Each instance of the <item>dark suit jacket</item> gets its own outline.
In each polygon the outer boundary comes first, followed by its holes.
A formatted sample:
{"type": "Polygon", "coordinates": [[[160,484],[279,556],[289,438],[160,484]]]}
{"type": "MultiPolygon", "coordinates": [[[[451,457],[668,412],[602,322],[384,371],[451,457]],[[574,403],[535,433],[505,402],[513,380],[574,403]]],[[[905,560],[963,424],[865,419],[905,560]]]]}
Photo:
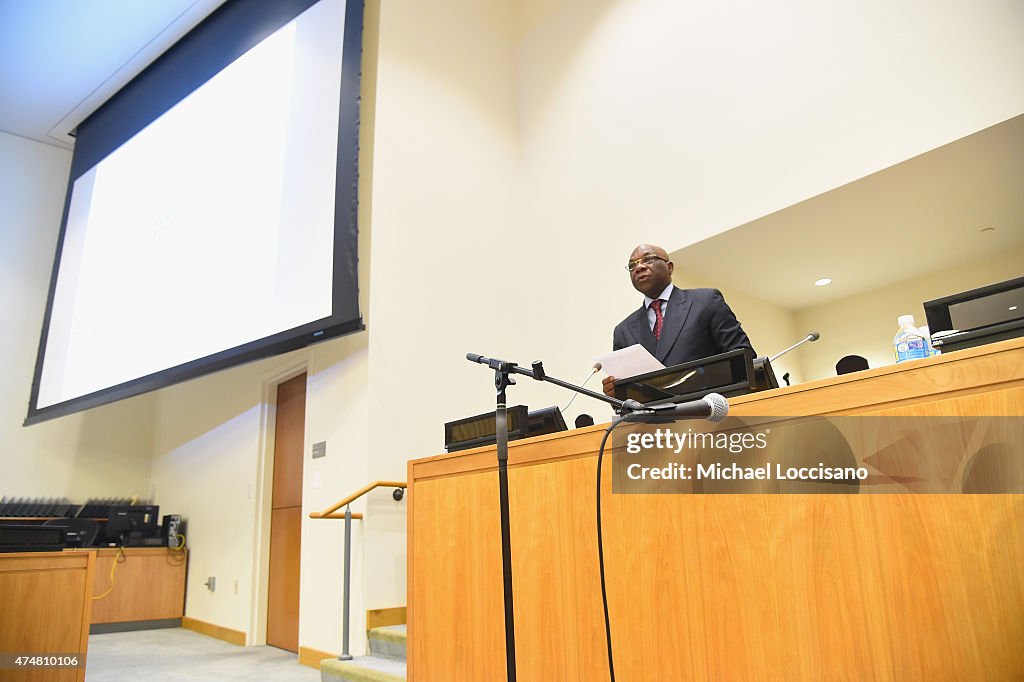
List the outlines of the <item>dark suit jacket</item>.
{"type": "Polygon", "coordinates": [[[656,341],[650,328],[646,309],[641,307],[616,326],[613,333],[613,351],[639,343],[667,367],[721,353],[741,347],[753,348],[747,336],[719,290],[704,288],[683,290],[676,287],[672,291],[664,317],[664,323],[660,339],[656,341]]]}

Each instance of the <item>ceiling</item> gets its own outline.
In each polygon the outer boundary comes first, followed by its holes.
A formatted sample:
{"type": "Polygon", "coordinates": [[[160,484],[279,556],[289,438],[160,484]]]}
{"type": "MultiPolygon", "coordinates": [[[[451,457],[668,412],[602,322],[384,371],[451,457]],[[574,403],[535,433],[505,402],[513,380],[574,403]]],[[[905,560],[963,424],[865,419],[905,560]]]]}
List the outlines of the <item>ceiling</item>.
{"type": "Polygon", "coordinates": [[[863,178],[672,253],[678,279],[685,286],[687,271],[697,272],[720,287],[736,289],[792,311],[832,301],[1024,247],[1024,114],[863,178]],[[814,286],[816,280],[828,277],[834,281],[829,286],[814,286]]]}
{"type": "Polygon", "coordinates": [[[0,131],[60,147],[71,148],[73,140],[69,133],[95,109],[221,4],[225,0],[0,0],[0,131]]]}

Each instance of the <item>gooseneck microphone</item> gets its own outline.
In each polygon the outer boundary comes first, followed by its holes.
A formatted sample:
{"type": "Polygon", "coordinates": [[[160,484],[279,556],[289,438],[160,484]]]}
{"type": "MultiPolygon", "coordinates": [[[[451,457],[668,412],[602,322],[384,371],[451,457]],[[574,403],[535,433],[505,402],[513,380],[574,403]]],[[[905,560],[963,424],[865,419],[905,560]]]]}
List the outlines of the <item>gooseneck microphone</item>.
{"type": "Polygon", "coordinates": [[[809,333],[802,339],[798,342],[769,358],[769,362],[773,362],[778,358],[805,343],[817,341],[820,337],[819,332],[814,331],[809,333]]]}
{"type": "MultiPolygon", "coordinates": [[[[602,367],[601,363],[598,362],[594,364],[590,373],[584,381],[580,384],[580,388],[585,387],[590,380],[602,367]]],[[[562,412],[566,412],[579,394],[579,390],[576,390],[566,405],[559,410],[562,412]]],[[[589,426],[594,424],[593,419],[591,418],[589,426]]],[[[578,423],[576,428],[579,428],[578,423]]]]}

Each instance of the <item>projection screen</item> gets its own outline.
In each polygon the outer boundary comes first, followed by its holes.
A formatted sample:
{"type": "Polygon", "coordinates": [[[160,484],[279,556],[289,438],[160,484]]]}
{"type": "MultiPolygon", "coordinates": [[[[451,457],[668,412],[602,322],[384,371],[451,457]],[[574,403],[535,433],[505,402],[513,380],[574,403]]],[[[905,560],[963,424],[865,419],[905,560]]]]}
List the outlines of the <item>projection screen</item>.
{"type": "Polygon", "coordinates": [[[264,3],[229,0],[79,126],[26,424],[107,403],[232,366],[362,329],[356,285],[358,108],[363,4],[357,0],[287,0],[264,3]]]}

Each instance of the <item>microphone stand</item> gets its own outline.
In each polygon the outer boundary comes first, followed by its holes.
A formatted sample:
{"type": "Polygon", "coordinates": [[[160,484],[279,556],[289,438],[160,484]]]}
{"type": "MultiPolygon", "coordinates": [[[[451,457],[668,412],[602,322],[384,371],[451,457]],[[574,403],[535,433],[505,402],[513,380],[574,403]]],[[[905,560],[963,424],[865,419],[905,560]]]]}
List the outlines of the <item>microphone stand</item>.
{"type": "Polygon", "coordinates": [[[523,368],[514,363],[468,353],[467,360],[490,366],[495,372],[494,382],[497,392],[496,435],[499,481],[499,500],[501,520],[507,679],[510,682],[516,681],[513,596],[507,466],[508,458],[508,428],[505,388],[516,383],[510,374],[519,374],[566,388],[610,404],[615,407],[619,415],[605,431],[598,453],[597,468],[596,513],[599,569],[610,682],[615,682],[615,670],[608,603],[603,543],[601,495],[601,476],[605,447],[610,434],[618,425],[645,417],[664,418],[664,413],[674,410],[674,405],[647,406],[633,399],[620,400],[586,389],[547,375],[540,360],[532,363],[532,369],[523,368]]]}
{"type": "Polygon", "coordinates": [[[575,391],[613,405],[620,413],[635,414],[652,414],[653,410],[634,400],[622,401],[546,375],[541,361],[534,361],[530,370],[514,363],[470,353],[466,356],[469,361],[487,365],[494,370],[494,383],[496,391],[496,437],[499,485],[499,506],[502,540],[502,558],[504,589],[504,610],[507,682],[516,682],[515,641],[508,481],[508,434],[506,388],[516,383],[510,374],[519,374],[575,391]]]}
{"type": "Polygon", "coordinates": [[[496,361],[494,380],[496,391],[496,433],[499,485],[499,503],[500,513],[504,591],[504,610],[506,645],[507,682],[515,682],[516,676],[514,621],[509,502],[507,466],[508,454],[508,434],[506,392],[507,386],[516,383],[509,375],[515,368],[515,363],[496,361]]]}

